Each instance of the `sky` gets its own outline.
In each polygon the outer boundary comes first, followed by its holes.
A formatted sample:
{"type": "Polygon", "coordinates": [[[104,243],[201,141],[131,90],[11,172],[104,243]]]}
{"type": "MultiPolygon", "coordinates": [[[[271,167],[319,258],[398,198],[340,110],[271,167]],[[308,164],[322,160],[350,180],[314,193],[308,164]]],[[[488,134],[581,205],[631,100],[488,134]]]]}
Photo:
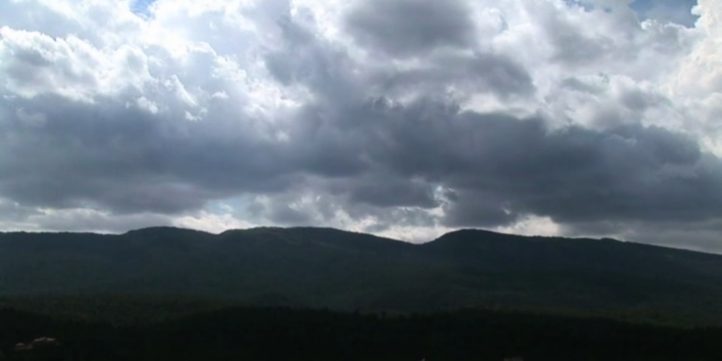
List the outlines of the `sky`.
{"type": "Polygon", "coordinates": [[[571,0],[207,0],[106,1],[80,0],[5,0],[0,3],[0,230],[121,232],[146,226],[169,225],[214,231],[265,225],[329,226],[422,242],[456,228],[481,228],[524,234],[613,237],[628,240],[722,253],[722,0],[677,1],[571,0]]]}

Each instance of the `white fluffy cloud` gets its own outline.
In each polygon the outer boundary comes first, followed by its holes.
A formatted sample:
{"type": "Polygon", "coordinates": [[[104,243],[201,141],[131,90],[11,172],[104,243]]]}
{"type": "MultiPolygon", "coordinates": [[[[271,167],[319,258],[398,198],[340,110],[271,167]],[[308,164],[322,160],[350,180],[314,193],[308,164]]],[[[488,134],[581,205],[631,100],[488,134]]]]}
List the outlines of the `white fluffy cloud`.
{"type": "Polygon", "coordinates": [[[160,223],[214,230],[265,224],[329,225],[416,240],[428,239],[455,226],[482,226],[527,233],[602,234],[654,242],[642,232],[659,223],[680,225],[668,233],[687,237],[676,245],[714,249],[707,237],[722,218],[722,146],[718,122],[722,114],[722,0],[700,0],[694,11],[699,17],[693,27],[672,22],[657,9],[642,13],[630,3],[551,0],[456,1],[398,0],[391,1],[237,0],[156,0],[140,13],[132,1],[11,0],[0,3],[0,226],[6,229],[78,229],[112,231],[160,223]],[[691,224],[706,225],[697,234],[691,224]]]}

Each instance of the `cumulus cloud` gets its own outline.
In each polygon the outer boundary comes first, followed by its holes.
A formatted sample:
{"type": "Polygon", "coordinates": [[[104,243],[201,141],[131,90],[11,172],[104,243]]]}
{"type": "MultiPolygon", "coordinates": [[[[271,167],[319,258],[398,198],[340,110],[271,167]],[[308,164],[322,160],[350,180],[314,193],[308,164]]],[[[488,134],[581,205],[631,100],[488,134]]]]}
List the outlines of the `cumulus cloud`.
{"type": "Polygon", "coordinates": [[[457,47],[466,48],[473,44],[474,21],[470,18],[468,4],[455,0],[441,2],[428,0],[402,0],[394,1],[372,0],[373,1],[357,2],[345,19],[345,25],[354,39],[370,48],[394,55],[409,56],[418,55],[439,48],[457,47]]]}
{"type": "Polygon", "coordinates": [[[484,227],[529,233],[611,235],[639,241],[717,250],[708,237],[722,219],[722,157],[717,121],[722,112],[722,64],[719,49],[722,1],[702,0],[695,6],[696,22],[687,22],[639,2],[408,0],[381,1],[249,0],[217,1],[159,0],[140,6],[134,1],[71,1],[13,0],[0,3],[0,226],[6,229],[53,229],[116,231],[153,224],[171,224],[211,230],[258,225],[327,225],[420,241],[456,227],[484,227]],[[693,231],[698,224],[711,231],[693,231]]]}

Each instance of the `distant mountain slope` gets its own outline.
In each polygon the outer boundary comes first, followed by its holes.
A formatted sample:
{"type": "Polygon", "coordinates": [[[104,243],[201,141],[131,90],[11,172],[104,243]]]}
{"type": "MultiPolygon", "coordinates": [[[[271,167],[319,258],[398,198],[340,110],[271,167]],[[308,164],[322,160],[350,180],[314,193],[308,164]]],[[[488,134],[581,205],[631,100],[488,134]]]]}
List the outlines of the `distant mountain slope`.
{"type": "Polygon", "coordinates": [[[559,312],[605,314],[636,317],[673,319],[722,324],[722,256],[608,240],[523,237],[476,230],[463,230],[450,233],[424,245],[415,245],[369,235],[322,228],[262,228],[228,231],[218,235],[190,230],[163,227],[138,230],[119,235],[104,235],[81,233],[0,233],[0,298],[44,296],[125,295],[179,296],[251,305],[280,305],[322,307],[341,310],[430,311],[469,308],[529,309],[559,312]]]}

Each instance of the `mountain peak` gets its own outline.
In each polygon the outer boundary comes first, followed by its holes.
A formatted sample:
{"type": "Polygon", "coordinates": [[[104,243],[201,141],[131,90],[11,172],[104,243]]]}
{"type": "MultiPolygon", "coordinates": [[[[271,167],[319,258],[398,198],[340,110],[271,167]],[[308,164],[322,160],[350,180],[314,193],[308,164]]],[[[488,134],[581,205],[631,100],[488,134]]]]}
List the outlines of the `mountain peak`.
{"type": "Polygon", "coordinates": [[[123,234],[129,236],[141,236],[158,235],[181,234],[195,235],[202,234],[208,235],[210,233],[198,230],[169,226],[152,226],[129,231],[123,234]]]}
{"type": "Polygon", "coordinates": [[[478,242],[520,240],[534,238],[534,237],[507,234],[483,229],[461,229],[446,233],[427,244],[450,244],[448,243],[461,244],[476,243],[478,242]]]}
{"type": "Polygon", "coordinates": [[[461,229],[447,233],[428,243],[441,242],[467,242],[490,241],[535,241],[539,242],[544,241],[592,241],[615,242],[623,242],[615,239],[606,237],[602,238],[596,238],[576,237],[572,238],[557,236],[525,235],[512,234],[480,229],[461,229]]]}

